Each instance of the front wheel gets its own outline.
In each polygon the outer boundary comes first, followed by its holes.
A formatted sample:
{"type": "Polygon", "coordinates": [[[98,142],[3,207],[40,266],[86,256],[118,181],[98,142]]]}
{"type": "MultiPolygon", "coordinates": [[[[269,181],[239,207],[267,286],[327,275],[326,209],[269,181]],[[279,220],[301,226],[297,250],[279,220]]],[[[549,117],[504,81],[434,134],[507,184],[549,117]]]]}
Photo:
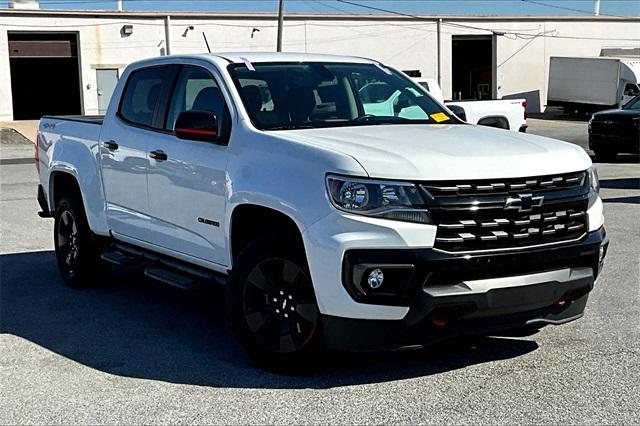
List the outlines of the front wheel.
{"type": "Polygon", "coordinates": [[[228,307],[231,326],[246,350],[258,363],[268,368],[279,370],[304,369],[313,366],[313,359],[321,352],[320,316],[303,248],[300,243],[276,236],[265,236],[249,244],[236,261],[232,273],[228,296],[228,307]]]}

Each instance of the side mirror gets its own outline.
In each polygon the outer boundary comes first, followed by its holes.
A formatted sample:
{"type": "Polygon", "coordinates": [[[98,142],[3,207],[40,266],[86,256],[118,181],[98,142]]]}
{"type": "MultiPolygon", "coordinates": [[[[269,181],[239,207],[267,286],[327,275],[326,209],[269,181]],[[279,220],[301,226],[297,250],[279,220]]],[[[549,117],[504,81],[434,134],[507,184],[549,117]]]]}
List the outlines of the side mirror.
{"type": "Polygon", "coordinates": [[[446,105],[457,117],[466,122],[467,118],[466,115],[466,111],[461,107],[457,105],[446,105]]]}
{"type": "Polygon", "coordinates": [[[177,118],[174,130],[175,136],[181,139],[205,141],[217,141],[219,137],[217,119],[214,113],[207,111],[199,111],[185,111],[180,113],[177,118]]]}

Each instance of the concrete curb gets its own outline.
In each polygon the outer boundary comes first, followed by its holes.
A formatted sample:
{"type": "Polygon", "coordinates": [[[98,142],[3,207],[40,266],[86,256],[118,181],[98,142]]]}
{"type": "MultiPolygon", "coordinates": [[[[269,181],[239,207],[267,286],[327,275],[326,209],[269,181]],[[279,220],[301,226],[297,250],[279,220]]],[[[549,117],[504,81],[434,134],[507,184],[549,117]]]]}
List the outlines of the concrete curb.
{"type": "Polygon", "coordinates": [[[10,158],[6,159],[0,159],[0,165],[10,165],[29,164],[34,164],[35,162],[34,158],[10,158]]]}

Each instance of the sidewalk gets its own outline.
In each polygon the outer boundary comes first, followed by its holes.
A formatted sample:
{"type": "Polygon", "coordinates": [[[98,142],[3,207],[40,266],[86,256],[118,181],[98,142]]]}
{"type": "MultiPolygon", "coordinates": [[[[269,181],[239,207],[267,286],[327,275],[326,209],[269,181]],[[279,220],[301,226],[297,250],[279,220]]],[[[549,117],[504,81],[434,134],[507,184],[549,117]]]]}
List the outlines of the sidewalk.
{"type": "Polygon", "coordinates": [[[39,123],[39,120],[18,120],[16,121],[10,121],[0,122],[0,129],[13,129],[19,133],[32,142],[35,142],[36,135],[39,123]]]}
{"type": "MultiPolygon", "coordinates": [[[[33,142],[16,129],[12,127],[7,126],[8,123],[2,123],[0,126],[0,165],[11,164],[22,164],[29,163],[34,161],[34,147],[33,142]]],[[[28,127],[24,127],[16,126],[21,128],[24,131],[29,131],[28,127]]],[[[35,139],[35,130],[33,133],[35,139]]]]}

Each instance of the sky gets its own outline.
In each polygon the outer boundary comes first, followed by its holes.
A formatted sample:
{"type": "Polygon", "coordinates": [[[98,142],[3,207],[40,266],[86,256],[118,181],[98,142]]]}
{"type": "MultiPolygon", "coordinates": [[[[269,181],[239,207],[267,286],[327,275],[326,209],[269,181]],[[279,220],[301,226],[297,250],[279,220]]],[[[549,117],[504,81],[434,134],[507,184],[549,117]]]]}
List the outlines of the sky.
{"type": "MultiPolygon", "coordinates": [[[[496,15],[504,14],[527,15],[572,15],[593,14],[595,0],[347,0],[352,3],[356,3],[374,8],[385,9],[408,14],[449,14],[496,15]]],[[[278,0],[123,0],[125,10],[180,11],[227,11],[250,12],[277,12],[278,0]]],[[[335,13],[380,13],[382,12],[346,3],[339,0],[285,0],[285,11],[290,12],[335,13]]],[[[116,0],[40,0],[41,8],[60,9],[116,9],[116,0]]],[[[601,0],[600,13],[604,15],[640,16],[640,0],[601,0]]],[[[0,0],[0,6],[4,3],[6,8],[7,1],[0,0]]]]}

